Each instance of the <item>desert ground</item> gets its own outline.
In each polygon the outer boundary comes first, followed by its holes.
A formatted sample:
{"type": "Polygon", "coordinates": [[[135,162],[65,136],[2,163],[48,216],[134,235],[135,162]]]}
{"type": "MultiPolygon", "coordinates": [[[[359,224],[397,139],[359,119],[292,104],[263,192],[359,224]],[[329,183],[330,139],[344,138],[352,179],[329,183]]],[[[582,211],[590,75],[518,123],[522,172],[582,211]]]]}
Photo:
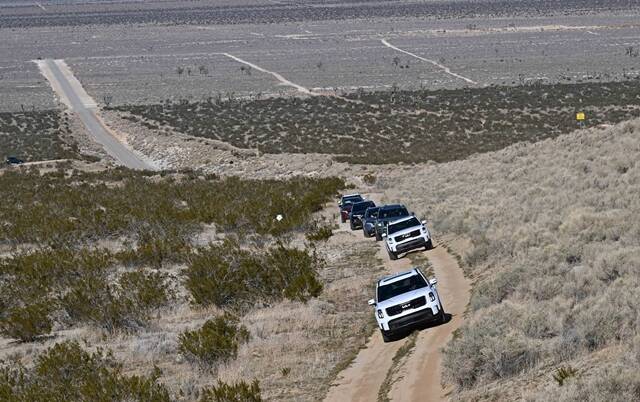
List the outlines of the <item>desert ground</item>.
{"type": "Polygon", "coordinates": [[[278,401],[485,401],[624,401],[640,399],[640,365],[637,202],[640,141],[640,9],[635,1],[459,0],[411,1],[220,0],[120,2],[3,0],[0,11],[0,157],[16,156],[25,163],[0,167],[0,186],[6,193],[0,208],[0,400],[278,401]],[[446,323],[419,328],[389,344],[382,341],[368,299],[373,298],[376,279],[414,267],[435,278],[447,315],[446,323]],[[390,260],[383,245],[340,223],[336,201],[343,193],[360,193],[379,204],[402,203],[429,225],[436,248],[390,260]]]}

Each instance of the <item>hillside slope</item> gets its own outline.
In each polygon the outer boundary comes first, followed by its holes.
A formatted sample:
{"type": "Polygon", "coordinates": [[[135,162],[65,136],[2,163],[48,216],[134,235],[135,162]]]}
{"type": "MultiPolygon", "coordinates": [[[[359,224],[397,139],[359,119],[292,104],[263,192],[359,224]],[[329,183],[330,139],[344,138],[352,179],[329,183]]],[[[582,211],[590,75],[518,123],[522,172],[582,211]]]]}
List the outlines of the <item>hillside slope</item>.
{"type": "Polygon", "coordinates": [[[466,323],[445,350],[443,380],[455,386],[454,398],[465,400],[638,400],[640,396],[640,271],[640,196],[640,119],[608,128],[584,130],[534,144],[519,144],[498,152],[481,155],[462,161],[384,173],[378,178],[381,184],[387,184],[394,197],[416,206],[416,212],[433,219],[436,231],[455,233],[470,238],[472,246],[463,257],[465,268],[474,281],[474,285],[466,323]]]}

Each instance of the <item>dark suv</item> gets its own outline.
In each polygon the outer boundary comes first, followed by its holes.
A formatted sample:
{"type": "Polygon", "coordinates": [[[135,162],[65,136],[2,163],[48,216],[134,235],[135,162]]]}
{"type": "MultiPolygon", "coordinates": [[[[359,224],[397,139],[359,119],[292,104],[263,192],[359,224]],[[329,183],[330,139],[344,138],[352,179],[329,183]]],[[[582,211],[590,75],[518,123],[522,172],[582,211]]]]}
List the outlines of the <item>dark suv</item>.
{"type": "Polygon", "coordinates": [[[375,223],[380,207],[371,207],[366,210],[364,215],[362,219],[362,223],[363,233],[366,238],[370,237],[374,235],[375,223]]]}
{"type": "Polygon", "coordinates": [[[355,230],[362,227],[362,219],[364,215],[366,210],[371,207],[375,207],[375,203],[372,201],[361,201],[363,202],[354,203],[351,210],[349,214],[350,226],[351,230],[355,230]]]}
{"type": "Polygon", "coordinates": [[[10,156],[6,158],[5,162],[9,165],[20,165],[24,163],[24,161],[18,158],[13,156],[10,156]]]}
{"type": "Polygon", "coordinates": [[[356,203],[364,201],[363,197],[359,194],[351,194],[347,195],[343,195],[341,199],[338,204],[339,210],[340,210],[341,222],[345,223],[348,218],[349,220],[349,214],[354,203],[356,203]]]}
{"type": "Polygon", "coordinates": [[[382,240],[382,234],[384,233],[389,222],[396,220],[400,218],[405,217],[410,215],[407,209],[404,205],[400,204],[393,204],[389,205],[382,206],[378,212],[378,215],[375,222],[374,231],[377,242],[382,240]]]}

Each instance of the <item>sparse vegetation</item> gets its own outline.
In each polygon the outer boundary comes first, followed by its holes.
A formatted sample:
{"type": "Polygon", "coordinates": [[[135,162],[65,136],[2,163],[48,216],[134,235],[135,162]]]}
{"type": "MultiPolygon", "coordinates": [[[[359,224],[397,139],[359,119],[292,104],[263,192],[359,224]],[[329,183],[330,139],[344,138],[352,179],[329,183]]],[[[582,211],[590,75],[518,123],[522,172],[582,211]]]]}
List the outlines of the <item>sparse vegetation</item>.
{"type": "Polygon", "coordinates": [[[334,225],[328,223],[324,223],[314,222],[308,230],[306,234],[307,240],[312,241],[327,241],[333,234],[334,225]]]}
{"type": "Polygon", "coordinates": [[[0,156],[2,163],[7,156],[15,156],[25,161],[32,161],[58,159],[81,159],[77,145],[70,136],[70,128],[68,118],[57,111],[29,111],[21,113],[0,113],[0,156]]]}
{"type": "Polygon", "coordinates": [[[213,245],[201,250],[190,259],[185,275],[186,281],[185,285],[190,292],[195,303],[206,305],[212,304],[220,307],[252,305],[259,301],[270,302],[284,298],[303,301],[318,295],[323,287],[316,277],[316,273],[321,263],[317,256],[305,250],[300,250],[279,244],[259,254],[242,249],[238,243],[228,240],[220,245],[213,245]]]}
{"type": "Polygon", "coordinates": [[[249,333],[245,327],[238,324],[238,319],[228,314],[206,321],[200,329],[192,331],[187,331],[181,334],[179,338],[180,346],[180,352],[200,364],[205,366],[212,367],[217,364],[232,359],[236,358],[239,345],[247,342],[249,338],[249,333]]]}
{"type": "Polygon", "coordinates": [[[170,401],[169,393],[165,387],[157,382],[160,372],[156,370],[149,376],[127,376],[122,373],[122,366],[115,361],[110,353],[100,350],[90,353],[84,350],[75,342],[66,342],[57,344],[38,356],[32,369],[13,363],[5,364],[0,367],[0,399],[7,401],[101,401],[128,400],[158,402],[170,401]]]}
{"type": "Polygon", "coordinates": [[[209,389],[204,390],[199,402],[262,402],[258,380],[255,380],[249,384],[244,381],[241,381],[235,384],[229,384],[221,382],[209,389]]]}
{"type": "Polygon", "coordinates": [[[473,154],[494,151],[518,142],[536,142],[578,129],[575,119],[575,110],[585,111],[588,116],[587,124],[616,123],[640,115],[640,96],[637,91],[638,80],[630,81],[570,84],[505,86],[431,91],[427,90],[374,92],[359,91],[347,96],[361,103],[351,103],[336,97],[273,98],[216,103],[205,102],[113,107],[113,109],[134,114],[125,118],[143,123],[166,124],[186,134],[220,140],[241,148],[257,149],[265,153],[323,153],[335,155],[336,160],[368,164],[435,161],[442,162],[463,159],[473,154]]]}

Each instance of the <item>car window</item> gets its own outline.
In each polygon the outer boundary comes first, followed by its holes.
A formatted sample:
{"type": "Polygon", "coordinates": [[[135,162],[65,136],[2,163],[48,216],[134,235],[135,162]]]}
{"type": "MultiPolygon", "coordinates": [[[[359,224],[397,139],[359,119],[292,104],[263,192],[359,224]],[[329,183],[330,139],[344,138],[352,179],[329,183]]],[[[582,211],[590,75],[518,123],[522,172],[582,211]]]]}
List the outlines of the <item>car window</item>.
{"type": "Polygon", "coordinates": [[[376,205],[371,201],[367,201],[369,202],[363,202],[354,204],[353,207],[352,211],[355,212],[362,212],[366,210],[368,208],[376,205]]]}
{"type": "Polygon", "coordinates": [[[396,208],[384,210],[381,210],[379,216],[381,218],[389,218],[407,216],[408,212],[405,207],[400,207],[396,208]]]}
{"type": "Polygon", "coordinates": [[[388,233],[391,234],[416,226],[421,224],[419,220],[417,218],[413,217],[413,218],[400,222],[392,224],[388,226],[388,233]]]}
{"type": "Polygon", "coordinates": [[[354,203],[363,201],[363,198],[360,196],[353,196],[349,197],[343,198],[342,204],[344,205],[348,204],[352,204],[354,203]]]}
{"type": "Polygon", "coordinates": [[[421,275],[412,275],[412,276],[384,285],[378,287],[378,302],[380,302],[411,291],[422,288],[427,286],[427,283],[421,275]]]}
{"type": "Polygon", "coordinates": [[[377,217],[379,210],[379,208],[368,208],[365,213],[365,217],[377,217]]]}

